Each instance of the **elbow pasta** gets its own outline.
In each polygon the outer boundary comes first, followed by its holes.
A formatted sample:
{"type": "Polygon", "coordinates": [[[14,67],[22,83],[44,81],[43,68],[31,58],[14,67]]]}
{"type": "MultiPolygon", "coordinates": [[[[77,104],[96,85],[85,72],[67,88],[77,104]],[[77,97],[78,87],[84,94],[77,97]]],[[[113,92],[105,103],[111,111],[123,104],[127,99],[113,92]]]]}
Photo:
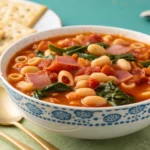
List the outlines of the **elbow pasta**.
{"type": "Polygon", "coordinates": [[[6,75],[9,83],[18,90],[30,96],[35,96],[41,100],[53,103],[72,106],[85,107],[103,107],[119,105],[143,101],[150,98],[150,68],[149,64],[150,54],[150,46],[147,44],[123,37],[118,35],[93,33],[90,32],[86,33],[81,33],[73,35],[64,35],[66,36],[52,38],[35,42],[14,55],[8,65],[6,75]],[[121,94],[128,98],[120,100],[121,94]],[[107,96],[109,92],[112,94],[107,96]]]}
{"type": "Polygon", "coordinates": [[[126,89],[132,89],[136,87],[136,84],[135,83],[127,84],[123,82],[119,85],[123,88],[126,89]]]}
{"type": "Polygon", "coordinates": [[[130,45],[131,47],[137,49],[144,48],[145,46],[145,44],[141,43],[134,43],[130,45]]]}
{"type": "Polygon", "coordinates": [[[18,73],[11,73],[10,75],[9,73],[8,80],[11,82],[15,82],[19,81],[23,79],[23,75],[18,73]]]}
{"type": "Polygon", "coordinates": [[[34,66],[39,64],[42,59],[38,57],[34,57],[30,59],[29,59],[27,63],[29,65],[34,66]]]}
{"type": "Polygon", "coordinates": [[[28,58],[25,56],[19,56],[15,58],[15,62],[18,63],[23,63],[27,62],[28,58]]]}
{"type": "Polygon", "coordinates": [[[65,83],[70,86],[74,86],[74,82],[72,74],[70,72],[63,70],[59,72],[58,77],[58,82],[63,82],[63,77],[66,77],[69,81],[69,83],[65,83]]]}

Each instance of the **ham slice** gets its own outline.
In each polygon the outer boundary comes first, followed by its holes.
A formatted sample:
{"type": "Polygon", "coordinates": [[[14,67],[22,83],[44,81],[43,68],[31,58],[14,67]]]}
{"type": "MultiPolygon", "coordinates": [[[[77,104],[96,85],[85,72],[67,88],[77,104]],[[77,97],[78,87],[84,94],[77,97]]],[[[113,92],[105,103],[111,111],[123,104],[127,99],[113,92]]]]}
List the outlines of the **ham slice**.
{"type": "Polygon", "coordinates": [[[119,80],[121,82],[127,81],[128,80],[134,76],[132,74],[125,70],[115,70],[115,75],[119,80]]]}
{"type": "Polygon", "coordinates": [[[111,54],[117,55],[124,54],[130,51],[130,48],[125,46],[117,45],[114,45],[110,46],[108,49],[107,47],[107,51],[110,55],[111,54]]]}
{"type": "Polygon", "coordinates": [[[56,56],[55,59],[50,66],[50,67],[47,68],[47,70],[54,72],[58,72],[62,70],[73,71],[77,70],[79,68],[79,64],[78,66],[77,61],[70,56],[56,56]]]}
{"type": "Polygon", "coordinates": [[[86,37],[82,44],[83,46],[88,45],[94,43],[96,43],[101,42],[101,38],[102,39],[100,35],[94,33],[94,34],[91,35],[86,37]]]}
{"type": "Polygon", "coordinates": [[[27,79],[27,81],[32,83],[35,89],[40,89],[47,86],[51,84],[51,81],[49,77],[47,72],[43,71],[36,73],[29,73],[25,74],[25,75],[27,79]]]}

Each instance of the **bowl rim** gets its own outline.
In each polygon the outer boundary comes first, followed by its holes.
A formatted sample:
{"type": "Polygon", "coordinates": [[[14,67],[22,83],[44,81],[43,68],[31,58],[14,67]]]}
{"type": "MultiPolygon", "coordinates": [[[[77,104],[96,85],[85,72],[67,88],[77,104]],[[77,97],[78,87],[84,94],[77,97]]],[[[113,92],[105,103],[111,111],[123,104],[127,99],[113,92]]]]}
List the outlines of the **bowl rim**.
{"type": "Polygon", "coordinates": [[[3,82],[5,84],[12,90],[22,96],[26,98],[26,99],[30,99],[30,101],[37,102],[45,105],[49,105],[53,107],[57,107],[61,108],[70,109],[82,110],[89,111],[106,110],[118,110],[125,109],[138,106],[141,105],[147,105],[145,104],[150,103],[150,99],[143,101],[130,104],[118,106],[106,107],[87,107],[75,106],[67,105],[57,104],[40,100],[37,99],[33,97],[27,95],[21,92],[15,88],[10,84],[9,83],[4,77],[2,71],[2,58],[6,56],[10,49],[14,48],[16,44],[24,41],[25,40],[34,36],[36,36],[42,33],[57,31],[58,30],[80,28],[97,28],[95,27],[101,28],[105,28],[117,30],[122,31],[126,31],[128,32],[142,35],[147,36],[150,38],[149,34],[148,36],[147,34],[132,30],[118,27],[108,26],[90,25],[75,25],[73,26],[67,26],[59,28],[51,29],[38,32],[25,37],[19,40],[14,43],[4,51],[0,58],[0,78],[3,82]]]}

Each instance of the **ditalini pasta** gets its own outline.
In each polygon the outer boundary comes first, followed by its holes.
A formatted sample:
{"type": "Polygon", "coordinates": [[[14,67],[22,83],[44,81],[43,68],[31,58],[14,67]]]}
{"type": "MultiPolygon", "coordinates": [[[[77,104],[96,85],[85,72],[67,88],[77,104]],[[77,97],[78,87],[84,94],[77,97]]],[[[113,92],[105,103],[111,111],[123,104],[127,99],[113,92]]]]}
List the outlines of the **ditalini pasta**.
{"type": "Polygon", "coordinates": [[[83,107],[107,107],[130,104],[150,99],[150,46],[142,42],[115,35],[104,34],[102,35],[95,33],[82,33],[82,34],[62,36],[44,40],[34,43],[25,48],[16,54],[14,56],[9,63],[7,69],[7,75],[9,83],[17,89],[22,92],[37,99],[38,99],[52,103],[83,107]]]}

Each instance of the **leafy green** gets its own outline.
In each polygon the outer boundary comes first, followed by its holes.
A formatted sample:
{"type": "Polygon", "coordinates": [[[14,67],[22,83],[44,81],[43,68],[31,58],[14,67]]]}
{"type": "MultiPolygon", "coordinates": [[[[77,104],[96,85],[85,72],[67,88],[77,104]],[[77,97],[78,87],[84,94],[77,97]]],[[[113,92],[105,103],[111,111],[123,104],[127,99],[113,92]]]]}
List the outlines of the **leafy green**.
{"type": "Polygon", "coordinates": [[[97,57],[97,56],[85,53],[81,53],[79,52],[77,53],[78,57],[82,57],[83,58],[91,61],[99,57],[97,57]]]}
{"type": "Polygon", "coordinates": [[[73,47],[66,48],[65,51],[68,51],[76,49],[82,47],[80,46],[71,46],[73,47]]]}
{"type": "Polygon", "coordinates": [[[110,46],[108,44],[101,42],[95,44],[102,46],[104,48],[108,48],[110,46]]]}
{"type": "Polygon", "coordinates": [[[126,53],[128,54],[123,54],[117,55],[107,54],[107,56],[111,59],[113,63],[116,63],[118,59],[124,59],[128,61],[137,61],[135,57],[130,53],[126,53]]]}
{"type": "Polygon", "coordinates": [[[32,94],[33,97],[37,99],[41,99],[47,96],[40,90],[35,90],[32,94]]]}
{"type": "Polygon", "coordinates": [[[62,82],[59,82],[52,84],[40,90],[35,90],[33,93],[33,97],[38,98],[36,99],[41,99],[48,96],[50,93],[55,92],[66,92],[74,90],[73,89],[65,84],[61,83],[62,82]]]}
{"type": "Polygon", "coordinates": [[[140,62],[143,66],[147,68],[148,67],[150,66],[150,60],[144,62],[140,62]]]}
{"type": "Polygon", "coordinates": [[[63,48],[59,48],[55,46],[50,44],[49,47],[50,50],[60,55],[62,55],[64,51],[64,49],[63,48]]]}
{"type": "MultiPolygon", "coordinates": [[[[59,48],[55,46],[50,44],[49,47],[50,50],[55,52],[56,53],[60,55],[71,55],[75,53],[82,52],[84,52],[86,49],[87,51],[87,49],[90,44],[86,46],[73,46],[68,48],[64,48],[63,50],[63,48],[59,48]]],[[[98,43],[94,43],[101,46],[105,48],[109,47],[109,45],[105,43],[100,42],[98,43]]]]}
{"type": "MultiPolygon", "coordinates": [[[[70,50],[69,47],[67,51],[65,51],[66,54],[64,55],[71,55],[75,53],[81,52],[85,52],[83,51],[87,50],[88,46],[92,44],[90,44],[86,46],[78,46],[77,49],[74,45],[74,50],[72,46],[70,50]]],[[[94,43],[101,46],[104,48],[110,47],[109,46],[109,45],[105,43],[100,42],[98,43],[94,43]]]]}
{"type": "Polygon", "coordinates": [[[39,51],[36,52],[36,56],[43,58],[48,59],[54,60],[55,58],[56,57],[52,54],[48,55],[49,56],[44,56],[43,52],[39,50],[39,51]]]}
{"type": "Polygon", "coordinates": [[[84,46],[74,49],[69,50],[65,52],[67,55],[71,55],[78,52],[84,52],[87,48],[87,46],[84,46]]]}
{"type": "Polygon", "coordinates": [[[95,90],[97,94],[98,95],[105,98],[111,105],[115,106],[129,104],[134,102],[134,100],[133,96],[127,94],[120,90],[120,88],[112,81],[108,81],[110,82],[104,83],[95,89],[95,90]]]}

